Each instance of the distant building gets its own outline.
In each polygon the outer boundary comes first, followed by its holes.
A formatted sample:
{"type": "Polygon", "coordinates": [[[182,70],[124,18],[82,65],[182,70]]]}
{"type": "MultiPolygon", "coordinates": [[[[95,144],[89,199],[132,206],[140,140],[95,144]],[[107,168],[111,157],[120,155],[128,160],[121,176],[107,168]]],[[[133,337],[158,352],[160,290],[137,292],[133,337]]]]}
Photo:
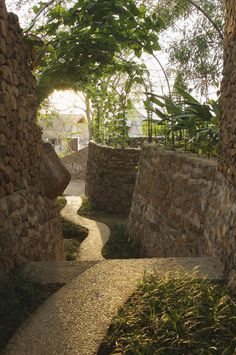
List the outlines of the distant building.
{"type": "Polygon", "coordinates": [[[133,108],[129,110],[128,109],[127,118],[128,134],[130,138],[135,138],[142,137],[144,136],[143,129],[143,123],[146,119],[146,116],[144,115],[139,111],[135,108],[133,108]]]}
{"type": "MultiPolygon", "coordinates": [[[[58,154],[59,153],[63,154],[77,151],[87,146],[89,142],[89,136],[88,123],[86,118],[84,114],[70,114],[53,113],[49,114],[41,114],[39,118],[38,123],[43,130],[43,140],[51,143],[58,154]]],[[[128,111],[127,115],[127,119],[128,133],[130,138],[136,138],[144,136],[143,129],[143,123],[146,118],[141,112],[134,108],[128,111]]]]}
{"type": "Polygon", "coordinates": [[[43,130],[43,140],[49,142],[53,145],[55,150],[59,153],[71,152],[76,151],[88,145],[89,140],[89,136],[88,125],[85,115],[81,114],[62,114],[54,113],[56,114],[41,115],[39,120],[39,124],[43,130]]]}

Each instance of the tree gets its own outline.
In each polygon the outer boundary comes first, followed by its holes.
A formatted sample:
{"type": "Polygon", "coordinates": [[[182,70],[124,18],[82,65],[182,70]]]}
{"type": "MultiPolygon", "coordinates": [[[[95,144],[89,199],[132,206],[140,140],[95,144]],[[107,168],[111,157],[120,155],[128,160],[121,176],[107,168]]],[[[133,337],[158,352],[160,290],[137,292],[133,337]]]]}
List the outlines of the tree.
{"type": "MultiPolygon", "coordinates": [[[[63,1],[42,3],[34,9],[38,14],[45,8],[47,19],[46,24],[38,27],[34,20],[33,23],[36,27],[33,34],[38,36],[44,40],[44,45],[37,48],[39,60],[37,72],[38,80],[38,91],[39,101],[42,101],[52,90],[62,88],[73,87],[73,85],[86,84],[90,77],[101,77],[105,68],[110,65],[116,67],[116,55],[122,53],[127,49],[139,57],[143,51],[151,53],[155,50],[160,49],[157,34],[163,23],[159,17],[153,17],[148,15],[146,7],[142,5],[138,6],[134,0],[114,0],[110,1],[102,0],[77,0],[75,4],[69,8],[63,5],[63,1]],[[52,3],[57,5],[51,7],[52,3]]],[[[35,38],[30,35],[30,39],[35,38]]]]}
{"type": "Polygon", "coordinates": [[[224,19],[225,9],[223,0],[182,0],[169,2],[166,0],[162,0],[158,6],[162,6],[161,12],[163,16],[163,20],[166,24],[165,29],[171,29],[179,34],[170,40],[166,39],[166,50],[169,54],[169,59],[172,66],[171,74],[181,73],[185,80],[191,80],[195,82],[197,88],[201,90],[202,94],[207,94],[210,85],[218,86],[219,84],[223,60],[223,45],[224,19]],[[173,19],[171,12],[178,6],[176,14],[173,19]],[[181,16],[185,20],[181,22],[181,16]]]}

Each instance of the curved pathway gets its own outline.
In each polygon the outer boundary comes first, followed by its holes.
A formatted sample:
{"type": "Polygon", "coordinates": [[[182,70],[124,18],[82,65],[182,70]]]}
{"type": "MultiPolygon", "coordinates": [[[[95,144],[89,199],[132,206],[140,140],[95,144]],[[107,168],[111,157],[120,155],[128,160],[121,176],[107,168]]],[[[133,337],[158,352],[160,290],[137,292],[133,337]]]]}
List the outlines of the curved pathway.
{"type": "Polygon", "coordinates": [[[145,272],[156,272],[163,274],[169,271],[181,270],[183,272],[192,272],[199,265],[198,272],[208,276],[212,279],[221,279],[223,274],[221,265],[217,259],[213,258],[172,258],[160,259],[154,258],[150,259],[126,260],[108,260],[96,264],[70,282],[47,300],[24,324],[11,339],[3,353],[5,355],[86,355],[92,355],[96,354],[113,318],[118,310],[136,289],[145,272]]]}
{"type": "Polygon", "coordinates": [[[79,248],[77,257],[77,261],[85,261],[104,260],[104,259],[101,253],[104,246],[108,240],[110,235],[110,231],[109,227],[104,224],[78,215],[77,211],[78,211],[82,204],[82,199],[78,196],[66,196],[67,203],[61,212],[62,216],[70,220],[75,223],[80,225],[88,229],[89,231],[88,235],[85,239],[81,244],[79,248]]]}
{"type": "MultiPolygon", "coordinates": [[[[86,271],[81,273],[47,300],[24,324],[16,333],[9,342],[3,354],[8,355],[61,355],[92,355],[96,354],[111,322],[118,310],[136,289],[145,272],[157,272],[161,274],[169,271],[180,270],[184,272],[193,272],[198,265],[197,272],[213,279],[223,279],[223,268],[217,258],[159,258],[126,260],[104,260],[101,253],[102,248],[109,237],[109,228],[105,225],[80,216],[76,213],[83,202],[79,196],[68,196],[66,205],[62,212],[63,216],[89,229],[89,235],[81,245],[78,257],[79,261],[84,260],[91,260],[90,264],[85,266],[86,271]],[[102,259],[104,262],[95,262],[102,259]]],[[[63,270],[62,265],[53,262],[55,270],[63,270]]],[[[70,263],[70,267],[82,264],[86,261],[70,263]]]]}

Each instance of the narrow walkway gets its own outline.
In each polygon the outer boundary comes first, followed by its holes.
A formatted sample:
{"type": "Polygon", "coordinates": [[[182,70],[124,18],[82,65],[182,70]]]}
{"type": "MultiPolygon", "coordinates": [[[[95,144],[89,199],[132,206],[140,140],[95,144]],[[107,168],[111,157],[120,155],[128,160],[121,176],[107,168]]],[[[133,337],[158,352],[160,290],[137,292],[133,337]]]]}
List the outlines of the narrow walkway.
{"type": "Polygon", "coordinates": [[[69,283],[48,299],[38,310],[17,332],[10,341],[5,350],[4,355],[63,355],[95,355],[97,352],[111,322],[118,310],[136,289],[138,283],[142,278],[145,272],[157,272],[162,274],[168,271],[181,270],[185,272],[192,272],[195,267],[199,266],[199,273],[207,276],[211,279],[222,279],[223,275],[221,266],[217,259],[213,258],[180,258],[154,259],[124,260],[113,260],[101,262],[93,266],[69,283]]]}
{"type": "Polygon", "coordinates": [[[77,261],[85,261],[104,260],[102,253],[103,246],[105,245],[108,240],[110,235],[110,231],[109,227],[102,223],[94,221],[78,215],[77,211],[81,207],[82,199],[78,196],[66,196],[67,203],[61,212],[62,216],[88,229],[89,233],[85,240],[80,245],[77,257],[77,261]]]}
{"type": "MultiPolygon", "coordinates": [[[[113,318],[118,310],[136,289],[145,272],[149,273],[156,272],[163,274],[169,271],[196,272],[213,280],[223,280],[223,268],[217,258],[163,258],[120,260],[104,260],[101,254],[102,247],[109,238],[109,228],[103,224],[82,217],[76,214],[83,200],[78,196],[68,196],[66,205],[62,212],[63,216],[89,229],[89,235],[81,245],[79,255],[79,262],[51,263],[31,263],[25,270],[26,277],[44,281],[47,280],[55,284],[59,279],[69,283],[49,298],[23,326],[17,331],[8,344],[3,354],[8,355],[57,355],[61,354],[76,355],[96,355],[113,318]]],[[[75,193],[76,185],[75,183],[70,192],[75,193]]]]}

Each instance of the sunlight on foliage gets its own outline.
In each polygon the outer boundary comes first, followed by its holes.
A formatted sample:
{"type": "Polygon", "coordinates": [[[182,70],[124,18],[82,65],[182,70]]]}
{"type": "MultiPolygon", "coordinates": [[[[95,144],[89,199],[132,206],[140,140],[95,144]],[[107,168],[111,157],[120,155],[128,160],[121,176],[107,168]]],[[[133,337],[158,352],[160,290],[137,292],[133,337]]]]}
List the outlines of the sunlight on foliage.
{"type": "Polygon", "coordinates": [[[120,311],[110,327],[108,334],[98,354],[114,354],[118,353],[127,354],[170,354],[234,354],[236,347],[236,302],[226,291],[224,287],[210,282],[197,276],[170,273],[163,275],[147,275],[143,280],[138,289],[120,311]]]}

